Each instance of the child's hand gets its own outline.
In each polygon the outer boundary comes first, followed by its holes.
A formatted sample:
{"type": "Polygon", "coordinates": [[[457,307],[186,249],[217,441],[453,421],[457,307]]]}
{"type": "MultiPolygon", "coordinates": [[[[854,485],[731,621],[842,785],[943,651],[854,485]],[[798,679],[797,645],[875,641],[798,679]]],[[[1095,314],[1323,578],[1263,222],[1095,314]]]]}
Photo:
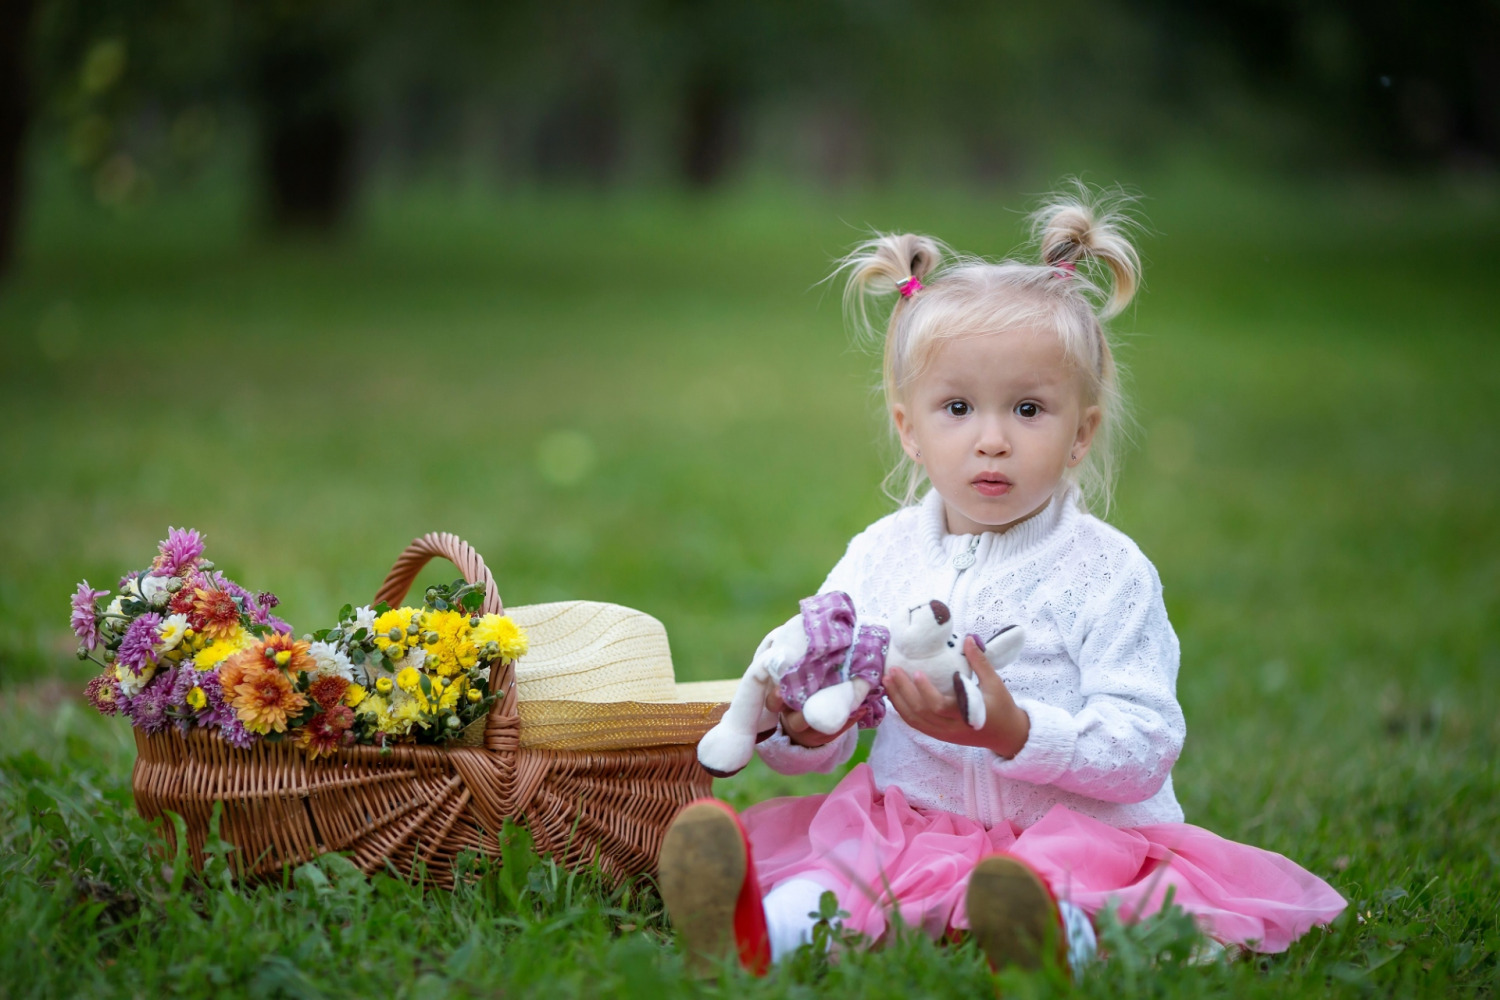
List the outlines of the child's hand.
{"type": "Polygon", "coordinates": [[[1002,757],[1014,757],[1025,746],[1030,726],[1029,716],[1015,702],[972,635],[964,641],[964,654],[975,674],[985,700],[986,722],[981,730],[971,728],[959,708],[957,697],[953,692],[941,693],[925,674],[912,675],[897,667],[888,668],[883,676],[887,696],[904,721],[921,733],[952,744],[986,747],[1002,757]]]}
{"type": "Polygon", "coordinates": [[[863,704],[856,708],[844,726],[834,734],[825,734],[809,726],[801,711],[788,711],[774,686],[767,696],[765,704],[767,709],[780,715],[780,727],[792,743],[808,748],[823,746],[839,738],[845,732],[864,718],[868,710],[867,706],[863,704]]]}

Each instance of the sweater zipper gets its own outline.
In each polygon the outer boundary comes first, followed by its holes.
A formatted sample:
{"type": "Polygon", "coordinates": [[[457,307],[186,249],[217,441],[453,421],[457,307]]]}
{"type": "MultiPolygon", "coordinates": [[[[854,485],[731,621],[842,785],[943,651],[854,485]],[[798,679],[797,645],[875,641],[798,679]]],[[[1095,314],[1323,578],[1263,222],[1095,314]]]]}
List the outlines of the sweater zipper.
{"type": "MultiPolygon", "coordinates": [[[[965,783],[969,791],[975,819],[987,829],[992,825],[994,812],[989,789],[989,773],[983,763],[975,758],[982,756],[982,752],[964,752],[965,783]]],[[[978,548],[983,536],[976,533],[966,549],[955,555],[950,564],[955,572],[947,604],[952,608],[956,606],[960,584],[966,572],[976,564],[978,548]]]]}
{"type": "Polygon", "coordinates": [[[975,534],[967,549],[957,554],[953,559],[951,565],[956,572],[950,590],[948,603],[951,608],[956,597],[957,590],[960,580],[966,571],[976,564],[977,558],[976,552],[982,536],[975,534]]]}

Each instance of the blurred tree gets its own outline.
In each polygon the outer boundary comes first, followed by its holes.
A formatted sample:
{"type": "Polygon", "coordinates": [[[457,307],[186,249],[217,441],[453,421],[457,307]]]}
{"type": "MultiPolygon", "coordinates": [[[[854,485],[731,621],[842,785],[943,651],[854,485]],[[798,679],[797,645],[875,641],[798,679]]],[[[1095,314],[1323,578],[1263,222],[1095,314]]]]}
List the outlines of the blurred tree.
{"type": "Polygon", "coordinates": [[[22,202],[23,143],[30,116],[30,90],[25,65],[25,40],[29,38],[34,6],[33,0],[5,0],[0,6],[0,280],[8,273],[15,252],[22,202]]]}
{"type": "Polygon", "coordinates": [[[1163,88],[1186,94],[1205,77],[1230,75],[1278,105],[1306,118],[1317,127],[1316,140],[1306,145],[1315,160],[1339,162],[1351,158],[1393,164],[1426,164],[1464,160],[1500,164],[1500,6],[1491,0],[1458,0],[1440,5],[1420,5],[1397,0],[1225,0],[1211,5],[1182,0],[1149,0],[1143,6],[1157,36],[1172,42],[1160,48],[1163,88]],[[1216,72],[1204,70],[1206,60],[1221,64],[1216,72]]]}
{"type": "Polygon", "coordinates": [[[538,180],[608,184],[633,172],[700,189],[722,183],[746,157],[832,183],[902,171],[927,179],[996,181],[1060,150],[1115,150],[1138,160],[1186,140],[1316,165],[1500,162],[1500,7],[1495,0],[1459,0],[1438,10],[1395,0],[1079,0],[1066,8],[961,0],[935,5],[903,0],[454,0],[438,4],[363,0],[0,0],[0,227],[0,263],[17,216],[18,147],[29,117],[61,124],[67,153],[105,206],[126,207],[149,196],[157,177],[208,159],[221,122],[252,124],[254,176],[272,226],[335,229],[352,210],[360,152],[455,159],[486,134],[491,168],[538,180]]]}
{"type": "Polygon", "coordinates": [[[323,0],[317,3],[241,0],[235,8],[247,89],[257,125],[260,177],[266,200],[268,222],[276,229],[334,230],[347,219],[353,198],[354,163],[359,117],[354,81],[355,62],[367,46],[367,35],[378,12],[374,4],[358,0],[323,0]]]}

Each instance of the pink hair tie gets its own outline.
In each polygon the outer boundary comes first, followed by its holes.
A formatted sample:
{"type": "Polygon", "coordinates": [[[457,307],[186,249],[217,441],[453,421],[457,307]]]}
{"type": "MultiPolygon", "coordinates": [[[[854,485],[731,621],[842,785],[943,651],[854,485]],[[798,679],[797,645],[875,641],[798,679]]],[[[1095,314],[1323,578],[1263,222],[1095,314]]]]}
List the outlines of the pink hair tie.
{"type": "Polygon", "coordinates": [[[897,282],[897,289],[902,297],[908,299],[917,291],[921,291],[924,287],[920,280],[914,276],[910,276],[902,281],[897,282]]]}
{"type": "Polygon", "coordinates": [[[1052,264],[1060,273],[1053,275],[1058,278],[1066,278],[1076,273],[1076,263],[1071,260],[1062,260],[1052,264]]]}

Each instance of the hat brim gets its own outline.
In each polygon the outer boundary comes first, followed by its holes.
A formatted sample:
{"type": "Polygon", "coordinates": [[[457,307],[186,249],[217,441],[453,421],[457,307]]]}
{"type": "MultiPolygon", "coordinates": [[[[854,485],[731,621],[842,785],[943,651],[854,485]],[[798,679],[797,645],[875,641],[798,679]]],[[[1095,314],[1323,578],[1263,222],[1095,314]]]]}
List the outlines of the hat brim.
{"type": "Polygon", "coordinates": [[[637,749],[650,746],[695,744],[720,720],[739,682],[732,680],[677,684],[678,693],[687,699],[668,702],[600,702],[521,700],[517,704],[521,723],[519,737],[521,746],[530,749],[573,750],[608,750],[637,749]]]}

